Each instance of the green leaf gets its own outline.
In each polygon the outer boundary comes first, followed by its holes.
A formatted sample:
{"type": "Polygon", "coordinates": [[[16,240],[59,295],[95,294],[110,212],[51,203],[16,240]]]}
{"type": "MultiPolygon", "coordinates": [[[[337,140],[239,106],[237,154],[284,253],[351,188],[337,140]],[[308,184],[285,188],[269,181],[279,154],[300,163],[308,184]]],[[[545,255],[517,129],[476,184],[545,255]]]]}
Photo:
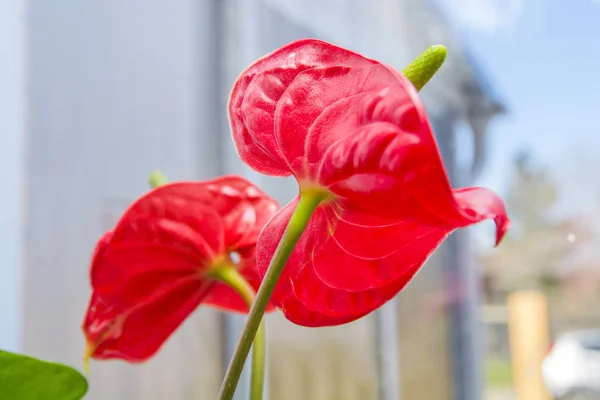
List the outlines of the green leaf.
{"type": "Polygon", "coordinates": [[[79,400],[85,395],[88,389],[88,383],[84,376],[76,370],[66,365],[39,360],[31,357],[7,352],[0,350],[0,399],[15,400],[79,400]]]}

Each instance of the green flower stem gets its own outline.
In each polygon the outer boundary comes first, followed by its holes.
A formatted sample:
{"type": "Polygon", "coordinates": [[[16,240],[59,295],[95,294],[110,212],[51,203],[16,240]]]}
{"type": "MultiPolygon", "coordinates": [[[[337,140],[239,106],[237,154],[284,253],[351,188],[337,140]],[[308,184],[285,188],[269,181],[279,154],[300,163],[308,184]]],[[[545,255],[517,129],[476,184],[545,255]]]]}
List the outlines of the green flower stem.
{"type": "Polygon", "coordinates": [[[402,71],[403,74],[415,87],[419,91],[424,87],[439,69],[445,60],[447,55],[447,49],[442,45],[433,45],[423,52],[402,71]]]}
{"type": "MultiPolygon", "coordinates": [[[[264,323],[261,322],[256,333],[253,343],[252,352],[251,378],[250,397],[251,400],[262,400],[264,384],[265,366],[265,332],[264,323]]],[[[221,281],[236,291],[243,299],[250,309],[252,305],[255,297],[254,289],[234,267],[221,267],[215,269],[210,272],[210,276],[221,281]]]]}
{"type": "Polygon", "coordinates": [[[298,204],[292,215],[272,258],[249,314],[248,318],[233,356],[226,373],[218,398],[220,400],[232,400],[253,340],[256,334],[271,296],[278,280],[296,244],[304,230],[310,218],[318,206],[331,195],[321,190],[307,190],[302,193],[298,204]]]}

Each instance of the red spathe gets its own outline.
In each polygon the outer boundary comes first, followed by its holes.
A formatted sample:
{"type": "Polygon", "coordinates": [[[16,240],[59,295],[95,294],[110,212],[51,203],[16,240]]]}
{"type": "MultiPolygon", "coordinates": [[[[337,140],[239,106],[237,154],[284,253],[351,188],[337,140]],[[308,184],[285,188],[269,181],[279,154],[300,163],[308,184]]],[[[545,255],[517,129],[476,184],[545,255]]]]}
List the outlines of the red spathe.
{"type": "Polygon", "coordinates": [[[220,265],[235,266],[239,272],[257,290],[260,283],[255,261],[255,245],[260,230],[277,210],[277,203],[245,179],[235,176],[226,176],[205,182],[180,182],[167,184],[151,191],[134,202],[125,212],[113,230],[105,234],[98,243],[92,261],[90,274],[93,292],[83,325],[92,357],[100,359],[119,358],[132,362],[144,361],[153,355],[181,323],[202,303],[230,311],[247,312],[248,308],[240,296],[226,285],[207,276],[208,269],[220,265]]]}
{"type": "MultiPolygon", "coordinates": [[[[387,65],[322,41],[307,39],[291,43],[260,59],[243,72],[235,83],[230,97],[229,114],[234,142],[243,161],[261,173],[278,176],[295,175],[301,190],[308,188],[330,192],[333,199],[319,206],[294,250],[275,291],[272,300],[292,322],[308,326],[336,325],[357,319],[376,309],[398,293],[412,278],[431,254],[452,231],[488,219],[493,219],[497,225],[497,244],[510,226],[503,202],[496,194],[485,188],[452,189],[442,163],[439,151],[422,103],[415,88],[404,76],[387,65]]],[[[282,209],[265,227],[258,239],[256,257],[259,271],[264,274],[299,198],[282,209]]]]}

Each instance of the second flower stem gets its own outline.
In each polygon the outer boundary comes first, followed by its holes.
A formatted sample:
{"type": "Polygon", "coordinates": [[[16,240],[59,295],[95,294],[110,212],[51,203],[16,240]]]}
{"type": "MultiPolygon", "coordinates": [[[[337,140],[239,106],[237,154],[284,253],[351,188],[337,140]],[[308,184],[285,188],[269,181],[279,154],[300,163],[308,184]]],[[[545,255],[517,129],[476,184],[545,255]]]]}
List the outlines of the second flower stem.
{"type": "Polygon", "coordinates": [[[310,190],[302,193],[299,201],[293,213],[273,256],[249,313],[247,321],[226,373],[219,395],[218,400],[232,400],[252,343],[261,323],[265,311],[278,280],[295,246],[314,212],[321,202],[327,199],[328,193],[317,190],[310,190]]]}
{"type": "MultiPolygon", "coordinates": [[[[253,343],[251,375],[250,400],[262,400],[264,384],[265,368],[265,332],[264,323],[261,322],[257,330],[253,343]]],[[[250,308],[254,302],[255,296],[254,289],[242,275],[233,267],[228,266],[217,268],[210,272],[211,276],[227,285],[237,292],[248,306],[250,308]]]]}

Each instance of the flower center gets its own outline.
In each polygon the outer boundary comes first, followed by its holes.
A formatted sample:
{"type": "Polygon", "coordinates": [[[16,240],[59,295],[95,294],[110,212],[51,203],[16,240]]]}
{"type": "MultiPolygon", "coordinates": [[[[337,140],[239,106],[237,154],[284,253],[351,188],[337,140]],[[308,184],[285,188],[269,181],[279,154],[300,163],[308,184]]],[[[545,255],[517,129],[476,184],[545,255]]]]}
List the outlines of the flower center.
{"type": "Polygon", "coordinates": [[[320,205],[321,205],[335,201],[339,197],[332,192],[327,188],[317,183],[309,181],[303,181],[299,182],[300,192],[301,197],[312,197],[319,201],[320,205]]]}
{"type": "Polygon", "coordinates": [[[212,261],[208,266],[207,270],[202,274],[205,276],[214,277],[220,270],[229,268],[236,269],[238,265],[240,258],[239,254],[236,252],[229,252],[215,257],[212,261]]]}

